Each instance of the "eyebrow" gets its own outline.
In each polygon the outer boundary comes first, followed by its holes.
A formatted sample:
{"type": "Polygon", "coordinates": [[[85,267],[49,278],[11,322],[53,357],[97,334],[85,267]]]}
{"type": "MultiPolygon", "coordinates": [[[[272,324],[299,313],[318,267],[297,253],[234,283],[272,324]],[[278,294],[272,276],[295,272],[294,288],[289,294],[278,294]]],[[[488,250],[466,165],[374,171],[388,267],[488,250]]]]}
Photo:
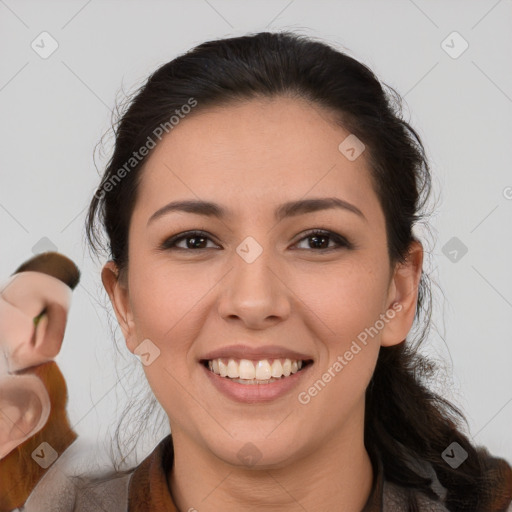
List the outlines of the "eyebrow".
{"type": "MultiPolygon", "coordinates": [[[[339,198],[333,197],[317,198],[299,200],[287,202],[277,207],[274,213],[276,221],[279,221],[285,218],[318,211],[335,208],[349,211],[356,214],[366,221],[368,221],[361,210],[352,204],[339,198]]],[[[224,219],[233,212],[214,202],[195,200],[182,200],[169,203],[152,214],[147,223],[148,225],[164,215],[171,212],[183,212],[224,219]]]]}

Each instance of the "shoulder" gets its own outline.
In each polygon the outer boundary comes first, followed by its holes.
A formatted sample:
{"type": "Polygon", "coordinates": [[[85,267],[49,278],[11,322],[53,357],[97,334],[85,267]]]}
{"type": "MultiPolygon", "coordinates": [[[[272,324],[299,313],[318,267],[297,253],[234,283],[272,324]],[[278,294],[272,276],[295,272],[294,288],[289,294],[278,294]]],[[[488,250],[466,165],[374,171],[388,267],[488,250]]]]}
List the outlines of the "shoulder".
{"type": "Polygon", "coordinates": [[[104,477],[82,478],[76,479],[75,493],[75,502],[73,512],[89,512],[92,510],[105,510],[111,512],[126,512],[128,509],[128,493],[129,485],[133,472],[127,472],[104,477]]]}
{"type": "Polygon", "coordinates": [[[81,443],[74,442],[48,469],[46,473],[33,490],[20,512],[89,512],[99,510],[107,510],[111,512],[126,512],[128,508],[128,485],[134,470],[119,472],[91,472],[83,468],[79,462],[84,458],[84,449],[88,446],[81,443]]]}
{"type": "Polygon", "coordinates": [[[131,474],[107,477],[101,481],[99,477],[81,477],[66,475],[56,470],[35,489],[21,510],[25,512],[39,512],[43,511],[62,512],[89,512],[93,510],[107,510],[111,512],[126,512],[128,503],[128,485],[131,474]]]}

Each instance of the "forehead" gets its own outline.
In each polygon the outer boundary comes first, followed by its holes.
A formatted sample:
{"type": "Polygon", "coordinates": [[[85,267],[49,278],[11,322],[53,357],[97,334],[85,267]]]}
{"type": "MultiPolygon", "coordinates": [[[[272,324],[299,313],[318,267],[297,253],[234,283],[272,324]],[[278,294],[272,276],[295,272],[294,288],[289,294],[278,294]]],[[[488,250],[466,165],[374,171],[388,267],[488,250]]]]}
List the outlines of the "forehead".
{"type": "Polygon", "coordinates": [[[249,100],[244,102],[200,110],[184,118],[154,148],[145,163],[136,208],[148,218],[157,208],[174,199],[193,199],[214,200],[242,211],[262,208],[289,200],[310,197],[337,196],[356,205],[371,215],[371,208],[378,208],[364,152],[356,160],[350,161],[338,149],[339,145],[351,133],[335,123],[332,114],[324,108],[299,99],[280,97],[249,100]]]}

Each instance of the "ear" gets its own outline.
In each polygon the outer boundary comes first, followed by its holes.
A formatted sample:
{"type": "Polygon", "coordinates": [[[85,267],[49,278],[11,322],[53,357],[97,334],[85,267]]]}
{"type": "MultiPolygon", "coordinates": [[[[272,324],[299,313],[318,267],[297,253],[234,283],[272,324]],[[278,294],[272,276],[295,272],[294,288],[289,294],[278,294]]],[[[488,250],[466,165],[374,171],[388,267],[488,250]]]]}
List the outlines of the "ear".
{"type": "Polygon", "coordinates": [[[102,269],[101,276],[104,287],[108,294],[121,329],[126,342],[127,348],[133,353],[138,344],[136,334],[135,325],[131,308],[127,283],[124,282],[120,277],[119,269],[113,260],[109,260],[102,269]]]}
{"type": "Polygon", "coordinates": [[[419,284],[421,278],[423,259],[423,247],[420,241],[414,240],[410,246],[406,262],[396,266],[390,283],[387,303],[388,311],[387,315],[389,319],[382,332],[381,339],[381,346],[390,346],[398,344],[404,341],[413,324],[416,310],[419,284]]]}
{"type": "Polygon", "coordinates": [[[26,374],[24,375],[10,375],[0,378],[0,460],[25,441],[34,436],[42,429],[48,420],[50,414],[51,406],[49,395],[42,381],[35,375],[26,374]]]}

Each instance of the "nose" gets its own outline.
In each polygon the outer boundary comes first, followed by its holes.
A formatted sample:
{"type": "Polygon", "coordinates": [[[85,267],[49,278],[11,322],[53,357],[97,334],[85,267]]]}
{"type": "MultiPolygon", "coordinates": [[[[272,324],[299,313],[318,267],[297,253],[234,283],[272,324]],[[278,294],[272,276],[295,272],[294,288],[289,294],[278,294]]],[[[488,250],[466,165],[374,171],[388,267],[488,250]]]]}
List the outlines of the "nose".
{"type": "Polygon", "coordinates": [[[253,261],[235,254],[233,258],[233,267],[224,280],[221,295],[219,299],[218,310],[219,315],[227,321],[241,321],[247,329],[263,329],[287,319],[291,309],[291,290],[287,287],[283,272],[279,271],[278,264],[271,257],[270,250],[265,250],[253,261]]]}

